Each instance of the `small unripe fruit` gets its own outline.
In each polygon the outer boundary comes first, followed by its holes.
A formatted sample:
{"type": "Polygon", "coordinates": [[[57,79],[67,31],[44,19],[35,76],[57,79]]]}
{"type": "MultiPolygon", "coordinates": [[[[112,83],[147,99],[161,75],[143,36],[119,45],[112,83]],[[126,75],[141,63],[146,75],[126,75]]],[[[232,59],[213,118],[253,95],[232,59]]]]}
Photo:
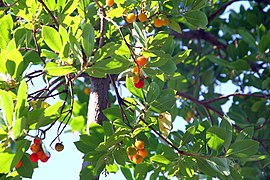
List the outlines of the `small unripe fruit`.
{"type": "Polygon", "coordinates": [[[21,160],[16,164],[15,168],[17,169],[20,168],[22,164],[22,160],[21,160]]]}
{"type": "Polygon", "coordinates": [[[141,22],[145,22],[147,19],[147,15],[144,13],[140,13],[138,16],[139,21],[141,22]]]}
{"type": "Polygon", "coordinates": [[[128,156],[133,156],[137,154],[137,149],[135,147],[129,146],[126,151],[128,156]]]}
{"type": "Polygon", "coordinates": [[[132,72],[137,76],[142,75],[142,68],[141,68],[138,66],[136,66],[133,70],[132,72]]]}
{"type": "Polygon", "coordinates": [[[89,95],[91,91],[90,92],[90,88],[86,87],[85,89],[84,87],[84,94],[89,95]]]}
{"type": "Polygon", "coordinates": [[[141,140],[139,140],[135,142],[135,145],[137,149],[144,149],[144,142],[141,140]]]}
{"type": "Polygon", "coordinates": [[[143,88],[144,84],[144,80],[142,79],[141,78],[139,82],[134,84],[135,87],[138,88],[143,88]]]}
{"type": "Polygon", "coordinates": [[[154,26],[158,28],[161,27],[162,27],[163,23],[162,19],[156,18],[154,21],[154,26]]]}
{"type": "Polygon", "coordinates": [[[131,13],[126,16],[126,21],[129,23],[133,23],[136,19],[136,17],[134,13],[131,13]]]}
{"type": "Polygon", "coordinates": [[[114,4],[114,0],[106,0],[106,5],[110,7],[114,4]]]}
{"type": "Polygon", "coordinates": [[[136,63],[140,66],[144,66],[147,62],[147,59],[143,56],[141,56],[136,59],[136,63]]]}
{"type": "Polygon", "coordinates": [[[133,156],[133,162],[136,164],[141,164],[143,161],[143,157],[137,154],[138,155],[133,156]]]}
{"type": "Polygon", "coordinates": [[[41,149],[39,144],[32,144],[30,148],[30,150],[34,153],[38,153],[40,150],[41,149]]]}
{"type": "Polygon", "coordinates": [[[55,150],[59,152],[60,152],[64,149],[64,145],[61,143],[56,143],[55,146],[55,150]]]}
{"type": "Polygon", "coordinates": [[[37,153],[32,153],[30,156],[30,160],[33,162],[38,162],[38,158],[39,160],[37,153]]]}
{"type": "Polygon", "coordinates": [[[139,149],[137,153],[139,155],[143,157],[144,158],[148,155],[148,151],[145,149],[139,149]]]}

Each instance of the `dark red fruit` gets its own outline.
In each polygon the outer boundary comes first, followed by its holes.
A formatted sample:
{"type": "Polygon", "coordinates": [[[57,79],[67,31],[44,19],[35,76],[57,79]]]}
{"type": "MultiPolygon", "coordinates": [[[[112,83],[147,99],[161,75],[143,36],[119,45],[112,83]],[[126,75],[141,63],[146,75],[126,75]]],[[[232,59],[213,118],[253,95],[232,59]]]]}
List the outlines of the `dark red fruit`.
{"type": "Polygon", "coordinates": [[[30,156],[30,160],[33,162],[38,162],[39,159],[37,153],[32,153],[30,156]]]}
{"type": "Polygon", "coordinates": [[[139,82],[134,84],[135,87],[138,88],[142,88],[144,85],[144,80],[142,78],[139,82]]]}

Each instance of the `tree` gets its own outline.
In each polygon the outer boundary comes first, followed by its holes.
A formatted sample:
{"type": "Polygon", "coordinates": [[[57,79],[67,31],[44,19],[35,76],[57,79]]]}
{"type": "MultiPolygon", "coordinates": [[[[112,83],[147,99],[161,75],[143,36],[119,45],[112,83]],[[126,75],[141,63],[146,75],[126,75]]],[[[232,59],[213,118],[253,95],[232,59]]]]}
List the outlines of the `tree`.
{"type": "Polygon", "coordinates": [[[269,62],[270,32],[270,19],[269,0],[259,1],[249,1],[251,7],[247,10],[240,6],[240,12],[230,11],[228,20],[221,19],[219,15],[231,4],[237,1],[177,0],[137,0],[92,0],[73,1],[69,0],[2,0],[0,4],[0,67],[1,81],[0,108],[0,179],[19,179],[32,176],[34,169],[38,167],[39,161],[46,162],[51,157],[46,147],[57,144],[56,150],[63,150],[61,135],[67,126],[81,133],[79,141],[74,144],[84,155],[83,167],[80,173],[80,179],[98,179],[99,173],[114,173],[120,170],[127,179],[144,179],[148,173],[151,179],[168,179],[172,177],[183,179],[193,179],[215,177],[222,179],[266,179],[270,177],[269,136],[270,108],[270,66],[269,62]],[[220,94],[216,90],[221,84],[231,82],[238,89],[233,94],[220,94]],[[56,136],[48,146],[42,142],[56,122],[60,123],[56,136]],[[47,86],[31,93],[28,90],[29,84],[36,78],[43,80],[47,86]],[[180,116],[188,122],[185,131],[178,130],[172,131],[173,121],[180,121],[180,116]],[[54,104],[47,104],[46,99],[57,97],[61,100],[54,104]],[[120,94],[121,89],[127,89],[132,95],[125,98],[120,94]],[[222,105],[231,102],[228,112],[224,112],[222,105]],[[42,70],[29,71],[29,67],[41,67],[42,70]],[[27,153],[30,147],[32,154],[27,153]]]}

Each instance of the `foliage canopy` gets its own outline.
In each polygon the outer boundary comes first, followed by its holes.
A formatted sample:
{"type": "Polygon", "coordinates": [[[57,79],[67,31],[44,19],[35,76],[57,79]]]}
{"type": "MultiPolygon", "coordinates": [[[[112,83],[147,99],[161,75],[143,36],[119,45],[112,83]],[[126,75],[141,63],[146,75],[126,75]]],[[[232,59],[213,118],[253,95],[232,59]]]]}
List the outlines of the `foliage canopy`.
{"type": "Polygon", "coordinates": [[[53,126],[60,122],[56,136],[50,145],[60,141],[61,135],[68,125],[72,130],[81,132],[80,141],[74,142],[77,149],[84,154],[84,161],[92,162],[80,171],[80,180],[93,179],[103,172],[108,173],[122,172],[126,179],[143,179],[148,175],[152,179],[167,179],[174,177],[181,179],[193,179],[213,177],[224,179],[264,179],[270,178],[270,136],[269,132],[270,124],[270,62],[270,14],[269,1],[249,1],[250,6],[247,10],[241,5],[239,13],[231,10],[227,19],[222,19],[218,16],[231,4],[238,0],[225,1],[189,0],[116,0],[112,6],[107,6],[104,0],[83,0],[79,1],[67,0],[2,0],[0,4],[0,168],[0,179],[20,179],[25,176],[31,178],[38,163],[31,162],[28,151],[33,137],[44,139],[53,126]],[[108,94],[109,98],[104,109],[88,105],[100,88],[94,84],[94,80],[100,81],[105,79],[111,84],[108,94]],[[134,164],[126,154],[127,147],[132,146],[136,140],[142,140],[149,154],[141,164],[134,164]],[[88,123],[93,120],[87,116],[87,107],[105,116],[100,123],[88,123]],[[127,23],[126,16],[130,13],[145,13],[147,20],[143,23],[137,19],[131,23],[127,23]],[[229,83],[237,90],[231,94],[220,94],[217,90],[220,85],[229,83]],[[46,83],[46,87],[30,93],[30,84],[38,78],[46,83]],[[184,131],[171,127],[174,121],[184,121],[188,122],[184,131]],[[136,61],[137,56],[147,57],[147,65],[140,67],[136,61]],[[133,76],[138,76],[144,83],[142,88],[137,88],[134,82],[133,76]],[[158,27],[154,26],[154,19],[168,20],[165,25],[158,27]],[[47,100],[54,97],[60,98],[55,104],[48,104],[47,100]],[[124,97],[119,93],[123,89],[130,91],[130,96],[124,97]],[[226,103],[229,108],[227,113],[222,107],[226,103]],[[84,89],[90,87],[91,91],[89,96],[84,89]],[[14,168],[21,159],[22,167],[14,168]]]}

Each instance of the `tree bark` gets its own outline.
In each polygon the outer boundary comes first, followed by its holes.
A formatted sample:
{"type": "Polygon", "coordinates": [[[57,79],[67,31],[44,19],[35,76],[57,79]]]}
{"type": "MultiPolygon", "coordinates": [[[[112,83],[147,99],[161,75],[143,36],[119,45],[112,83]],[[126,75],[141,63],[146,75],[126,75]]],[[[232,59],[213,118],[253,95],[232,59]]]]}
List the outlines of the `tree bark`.
{"type": "MultiPolygon", "coordinates": [[[[102,111],[108,107],[109,105],[109,97],[108,93],[109,87],[109,78],[98,78],[90,77],[91,87],[91,92],[89,98],[88,108],[87,121],[87,125],[86,130],[89,135],[89,130],[90,124],[94,122],[99,124],[102,125],[102,123],[105,119],[105,117],[102,111]]],[[[83,161],[82,165],[82,169],[86,167],[91,164],[91,162],[83,161]]],[[[100,177],[96,177],[95,180],[98,180],[99,178],[100,177]]]]}

